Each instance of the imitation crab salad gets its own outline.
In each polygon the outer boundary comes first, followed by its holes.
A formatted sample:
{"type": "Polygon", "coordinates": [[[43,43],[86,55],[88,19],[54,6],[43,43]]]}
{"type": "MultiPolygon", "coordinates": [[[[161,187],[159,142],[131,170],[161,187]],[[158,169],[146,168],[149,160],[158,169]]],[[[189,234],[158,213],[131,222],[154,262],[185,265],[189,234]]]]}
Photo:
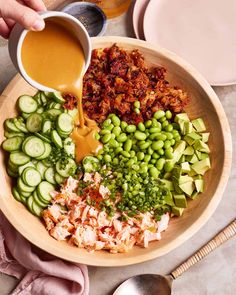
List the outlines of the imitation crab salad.
{"type": "Polygon", "coordinates": [[[12,190],[14,198],[25,205],[30,212],[41,219],[50,235],[59,241],[65,240],[71,244],[89,251],[106,250],[112,253],[121,253],[129,251],[135,246],[148,247],[150,242],[160,240],[169,223],[171,217],[181,217],[189,202],[200,196],[204,189],[204,175],[210,168],[210,150],[208,145],[209,133],[202,118],[190,118],[185,109],[190,100],[187,93],[176,86],[171,86],[166,79],[166,70],[162,67],[147,67],[143,55],[137,50],[127,51],[114,45],[109,48],[93,50],[90,66],[83,79],[83,109],[87,118],[98,130],[94,135],[93,140],[99,142],[99,149],[85,156],[79,162],[77,154],[80,149],[72,135],[75,129],[78,115],[76,97],[70,94],[63,95],[58,92],[37,92],[34,96],[24,95],[20,96],[17,101],[18,113],[17,117],[7,119],[4,124],[6,138],[2,144],[2,148],[9,153],[6,172],[16,180],[12,190]]]}

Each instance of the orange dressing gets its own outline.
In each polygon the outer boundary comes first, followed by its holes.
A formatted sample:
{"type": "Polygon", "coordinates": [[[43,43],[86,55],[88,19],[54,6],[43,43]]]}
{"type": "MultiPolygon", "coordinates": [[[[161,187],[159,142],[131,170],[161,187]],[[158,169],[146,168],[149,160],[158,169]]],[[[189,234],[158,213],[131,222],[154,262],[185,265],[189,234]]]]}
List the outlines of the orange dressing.
{"type": "Polygon", "coordinates": [[[82,103],[82,83],[85,65],[85,59],[82,47],[77,37],[66,27],[64,23],[55,18],[46,21],[46,25],[44,30],[40,32],[29,32],[26,36],[22,46],[22,62],[25,70],[32,79],[43,85],[54,89],[64,93],[70,93],[76,96],[78,100],[78,114],[79,120],[75,120],[75,126],[71,136],[75,143],[76,147],[76,161],[79,162],[87,155],[96,154],[102,145],[99,141],[94,138],[95,134],[99,129],[95,122],[84,118],[82,103]]]}

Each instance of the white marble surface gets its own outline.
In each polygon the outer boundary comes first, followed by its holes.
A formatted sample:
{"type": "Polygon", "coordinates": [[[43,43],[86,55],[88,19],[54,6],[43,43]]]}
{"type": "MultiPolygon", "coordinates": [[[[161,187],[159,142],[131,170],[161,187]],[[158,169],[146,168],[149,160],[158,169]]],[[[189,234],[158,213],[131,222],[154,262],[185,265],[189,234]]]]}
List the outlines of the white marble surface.
{"type": "MultiPolygon", "coordinates": [[[[89,267],[90,283],[90,295],[110,295],[116,286],[127,278],[136,274],[145,273],[155,273],[166,274],[172,270],[179,264],[216,234],[220,230],[236,217],[236,198],[235,194],[236,188],[236,157],[234,154],[231,175],[225,192],[222,200],[216,211],[204,227],[193,237],[178,248],[165,256],[148,262],[132,266],[115,268],[93,267],[89,267]]],[[[236,239],[233,238],[188,271],[175,281],[173,285],[173,295],[236,295],[236,239]]],[[[225,87],[216,87],[214,88],[222,103],[229,120],[232,132],[234,151],[236,147],[236,85],[225,87]]],[[[128,14],[109,22],[106,35],[134,36],[131,21],[131,13],[128,14]]],[[[14,75],[15,71],[9,59],[6,47],[0,46],[0,93],[14,75]]],[[[0,274],[0,295],[9,295],[17,282],[18,281],[13,278],[0,274]]]]}

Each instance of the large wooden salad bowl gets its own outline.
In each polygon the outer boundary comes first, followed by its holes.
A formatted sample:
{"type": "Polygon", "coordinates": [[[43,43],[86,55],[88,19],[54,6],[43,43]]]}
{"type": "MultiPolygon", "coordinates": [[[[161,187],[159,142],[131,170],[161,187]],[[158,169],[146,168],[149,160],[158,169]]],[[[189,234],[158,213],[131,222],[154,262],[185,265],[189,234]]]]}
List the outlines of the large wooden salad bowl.
{"type": "MultiPolygon", "coordinates": [[[[99,251],[92,253],[87,252],[86,250],[71,246],[65,242],[58,242],[49,235],[40,219],[34,216],[20,203],[15,200],[11,193],[11,189],[12,183],[6,172],[5,167],[6,156],[1,149],[0,158],[1,163],[0,176],[0,181],[1,185],[0,194],[0,208],[11,223],[21,234],[31,242],[40,248],[56,256],[70,261],[99,266],[117,266],[133,264],[149,260],[164,255],[177,247],[187,240],[199,230],[207,221],[214,212],[220,201],[228,179],[230,171],[232,151],[230,128],[225,114],[221,104],[218,98],[211,87],[200,74],[188,64],[175,55],[161,48],[152,46],[143,41],[120,37],[99,37],[92,40],[94,48],[103,48],[111,45],[116,42],[120,46],[127,50],[137,48],[144,54],[146,61],[149,65],[162,65],[167,69],[168,75],[168,79],[185,90],[190,94],[191,101],[186,110],[191,118],[202,117],[206,123],[208,129],[211,134],[209,144],[210,144],[212,168],[207,173],[205,177],[205,191],[197,200],[189,202],[189,206],[185,211],[183,216],[179,218],[172,218],[167,231],[162,233],[162,237],[161,241],[151,243],[147,249],[137,247],[125,254],[113,254],[103,251],[99,251]]],[[[19,95],[26,94],[33,94],[37,91],[28,85],[18,74],[6,88],[1,97],[0,102],[0,112],[1,116],[0,121],[0,140],[2,141],[4,137],[3,123],[6,118],[11,117],[15,115],[15,102],[19,95]]]]}

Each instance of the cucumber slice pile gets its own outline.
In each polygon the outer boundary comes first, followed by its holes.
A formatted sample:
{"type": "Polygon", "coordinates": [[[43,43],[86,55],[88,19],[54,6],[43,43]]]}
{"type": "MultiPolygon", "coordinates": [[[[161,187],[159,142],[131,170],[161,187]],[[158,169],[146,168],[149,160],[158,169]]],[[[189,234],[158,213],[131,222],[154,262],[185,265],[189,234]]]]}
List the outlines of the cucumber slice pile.
{"type": "Polygon", "coordinates": [[[56,189],[56,186],[62,184],[66,178],[75,173],[77,167],[74,160],[75,156],[75,147],[73,142],[69,137],[73,127],[73,118],[76,112],[70,114],[63,106],[65,100],[59,92],[51,93],[38,91],[35,96],[23,95],[18,98],[17,105],[21,114],[15,118],[9,118],[4,123],[4,134],[6,138],[2,144],[2,148],[6,151],[10,153],[7,168],[7,173],[12,177],[17,178],[16,185],[12,190],[12,194],[16,200],[25,204],[30,211],[37,216],[41,216],[41,211],[49,205],[51,200],[50,192],[56,189]],[[68,157],[66,164],[64,159],[56,162],[49,159],[53,151],[63,151],[68,157]]]}

